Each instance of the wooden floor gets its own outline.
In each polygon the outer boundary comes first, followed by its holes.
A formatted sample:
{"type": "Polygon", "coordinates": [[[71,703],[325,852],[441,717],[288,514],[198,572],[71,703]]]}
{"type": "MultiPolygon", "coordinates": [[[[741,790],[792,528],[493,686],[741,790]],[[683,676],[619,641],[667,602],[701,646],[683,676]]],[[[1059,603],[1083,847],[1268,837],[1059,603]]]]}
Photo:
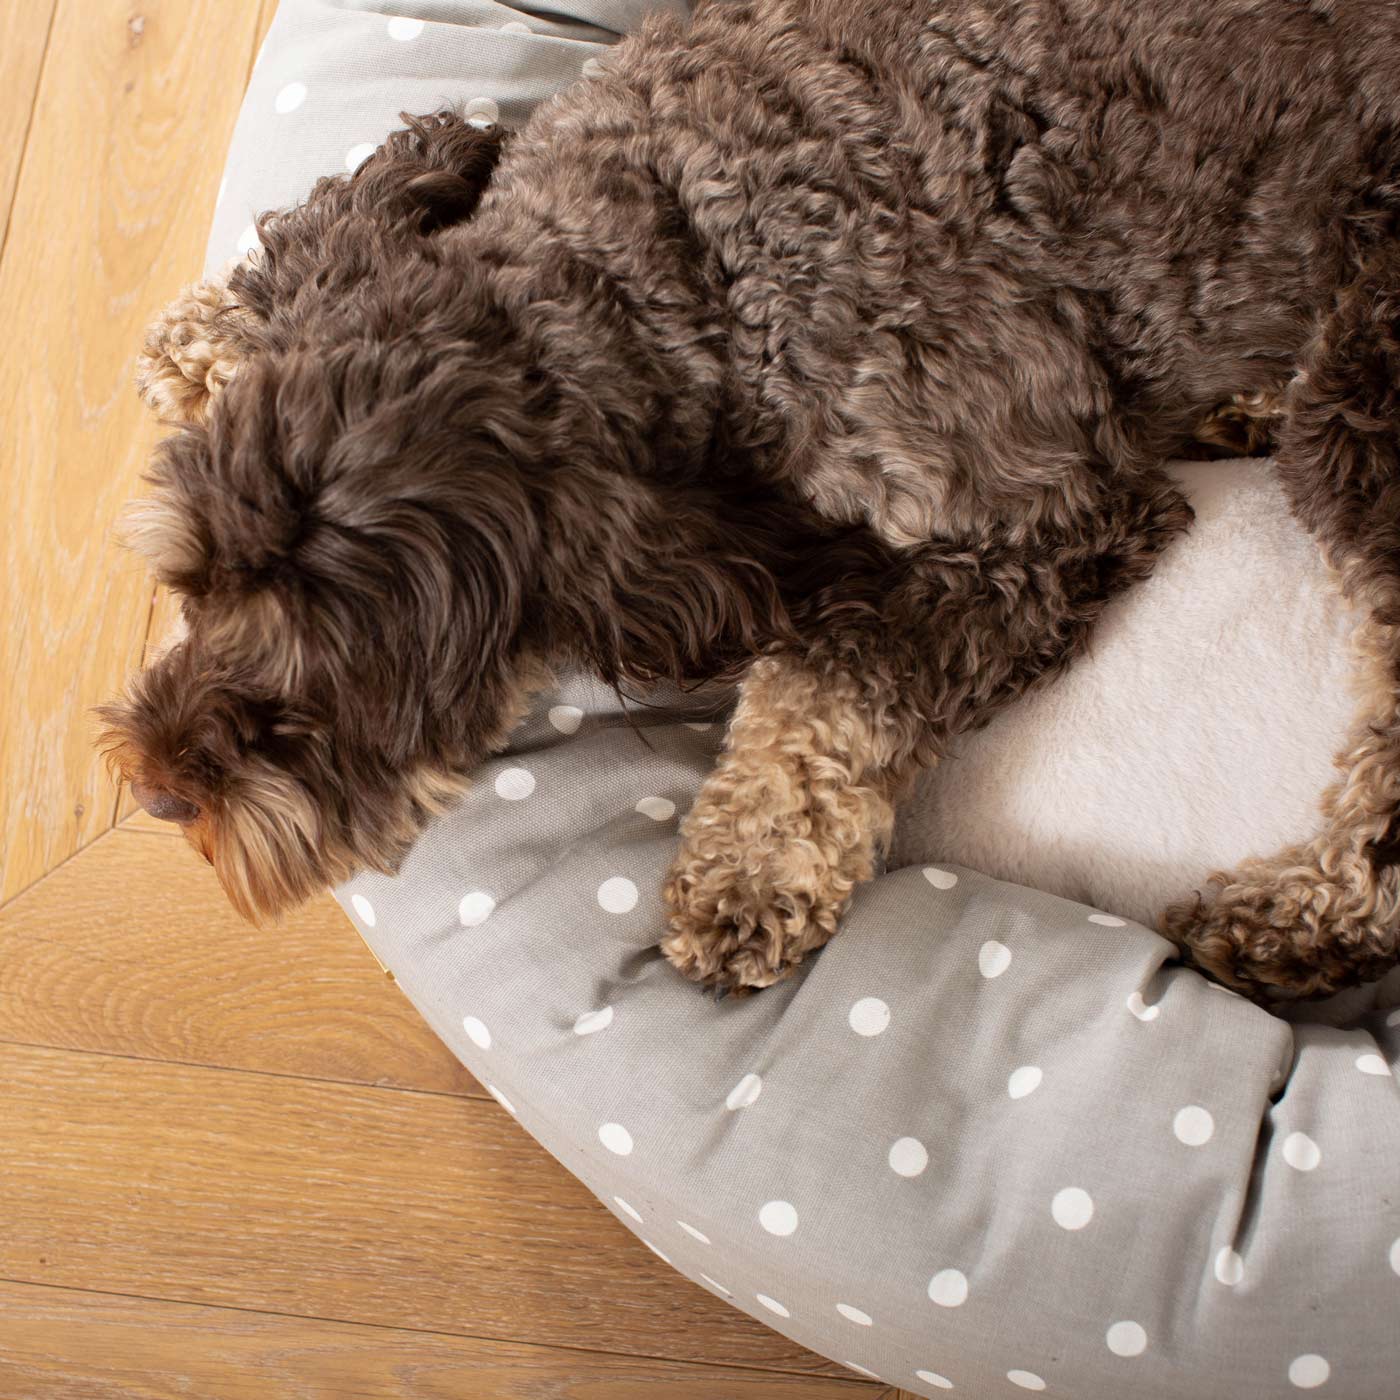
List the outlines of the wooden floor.
{"type": "Polygon", "coordinates": [[[801,1350],[668,1271],[529,1139],[430,1035],[327,898],[277,932],[250,930],[227,912],[210,875],[178,840],[130,809],[93,757],[90,712],[138,664],[160,608],[140,568],[113,548],[111,526],[156,436],[130,389],[135,345],[148,316],[198,270],[221,159],[272,0],[0,0],[0,434],[5,513],[0,660],[0,1400],[194,1400],[375,1397],[642,1400],[888,1400],[897,1394],[801,1350]]]}

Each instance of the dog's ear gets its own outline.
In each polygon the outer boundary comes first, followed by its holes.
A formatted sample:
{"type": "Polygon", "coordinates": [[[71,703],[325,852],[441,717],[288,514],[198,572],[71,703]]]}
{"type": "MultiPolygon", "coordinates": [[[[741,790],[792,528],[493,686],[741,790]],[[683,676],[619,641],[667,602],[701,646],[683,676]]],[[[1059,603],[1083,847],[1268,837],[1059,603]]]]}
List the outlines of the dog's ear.
{"type": "Polygon", "coordinates": [[[362,213],[400,219],[422,235],[470,219],[499,161],[507,135],[495,124],[479,127],[455,113],[441,112],[424,118],[401,113],[406,128],[395,132],[356,170],[351,180],[355,204],[362,213]]]}
{"type": "Polygon", "coordinates": [[[206,422],[212,397],[228,383],[243,358],[254,350],[255,333],[291,304],[303,286],[349,283],[371,272],[381,237],[426,236],[471,217],[498,163],[506,137],[496,126],[479,127],[453,112],[420,117],[402,114],[406,127],[394,133],[350,174],[322,178],[303,204],[287,211],[265,214],[258,222],[260,248],[256,255],[184,290],[152,323],[137,361],[137,388],[144,402],[162,419],[183,425],[206,422]]]}
{"type": "Polygon", "coordinates": [[[402,115],[407,127],[393,133],[351,173],[321,178],[302,204],[286,211],[264,214],[257,222],[260,250],[234,273],[229,286],[238,302],[269,323],[306,289],[315,288],[318,297],[339,296],[380,269],[386,246],[425,237],[469,219],[489,183],[507,137],[495,126],[480,128],[453,112],[443,112],[425,117],[402,115]]]}
{"type": "Polygon", "coordinates": [[[225,386],[248,348],[244,331],[248,320],[227,285],[233,263],[220,274],[185,288],[152,322],[137,360],[136,383],[140,398],[163,420],[178,424],[196,424],[206,422],[211,398],[225,386]]]}

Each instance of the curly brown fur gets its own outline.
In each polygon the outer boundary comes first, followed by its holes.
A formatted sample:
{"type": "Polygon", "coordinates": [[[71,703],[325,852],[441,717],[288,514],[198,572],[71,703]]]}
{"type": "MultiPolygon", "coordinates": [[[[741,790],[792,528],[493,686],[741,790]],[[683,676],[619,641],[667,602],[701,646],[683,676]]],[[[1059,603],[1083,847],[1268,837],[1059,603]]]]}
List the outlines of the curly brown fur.
{"type": "Polygon", "coordinates": [[[833,679],[808,670],[791,657],[768,657],[753,664],[745,678],[720,761],[681,827],[681,848],[665,885],[665,900],[675,911],[661,949],[682,972],[697,980],[732,987],[761,988],[779,979],[830,938],[856,885],[870,879],[893,826],[892,789],[898,778],[877,701],[849,676],[833,679]]]}
{"type": "Polygon", "coordinates": [[[229,381],[241,361],[261,351],[292,346],[299,336],[298,301],[301,296],[320,301],[353,295],[373,275],[375,256],[389,245],[427,236],[471,216],[500,156],[505,136],[494,128],[481,129],[443,114],[408,118],[408,127],[395,133],[350,175],[319,180],[305,203],[289,211],[269,213],[257,223],[262,256],[232,262],[215,275],[185,289],[151,324],[137,362],[137,391],[152,412],[172,423],[204,423],[211,400],[229,381]]]}
{"type": "Polygon", "coordinates": [[[1352,737],[1336,760],[1341,776],[1322,801],[1322,828],[1312,841],[1211,876],[1209,891],[1166,910],[1162,926],[1202,967],[1227,984],[1255,996],[1309,996],[1384,975],[1400,954],[1400,681],[1400,251],[1390,227],[1361,243],[1351,275],[1302,360],[1300,375],[1290,388],[1278,467],[1301,518],[1315,532],[1347,593],[1366,616],[1355,643],[1365,686],[1352,737]]]}
{"type": "Polygon", "coordinates": [[[1260,392],[1254,394],[1233,396],[1229,402],[1220,405],[1194,430],[1192,442],[1182,454],[1191,459],[1217,459],[1267,455],[1273,450],[1275,429],[1283,416],[1282,394],[1260,392]]]}
{"type": "Polygon", "coordinates": [[[143,348],[138,356],[136,382],[141,399],[159,417],[172,423],[202,422],[207,416],[209,399],[225,386],[251,347],[239,328],[245,314],[228,288],[232,264],[220,274],[186,288],[149,327],[143,348]]]}
{"type": "MultiPolygon", "coordinates": [[[[142,541],[162,576],[185,595],[191,633],[112,718],[128,766],[148,770],[271,878],[246,881],[250,905],[270,911],[354,861],[390,868],[424,815],[409,793],[425,772],[456,784],[503,731],[526,666],[585,664],[613,682],[735,678],[760,657],[809,679],[816,713],[793,714],[764,669],[754,673],[727,759],[703,798],[670,890],[676,956],[696,976],[765,981],[823,938],[879,845],[889,784],[1071,661],[1109,598],[1144,575],[1190,514],[1159,470],[1222,405],[1286,394],[1275,434],[1299,511],[1331,553],[1380,578],[1395,530],[1394,416],[1357,396],[1341,359],[1326,427],[1310,357],[1368,249],[1394,247],[1400,182],[1397,14],[1359,0],[1308,8],[1235,0],[889,0],[876,8],[821,0],[707,5],[687,28],[662,18],[622,46],[602,76],[548,102],[506,146],[477,206],[490,161],[466,124],[444,114],[395,137],[354,176],[321,181],[304,208],[262,221],[263,251],[229,279],[249,349],[207,413],[165,444],[155,468],[158,505],[142,541]],[[266,762],[292,785],[257,809],[306,811],[267,847],[239,835],[266,762]],[[815,831],[821,861],[803,873],[782,846],[815,831]],[[731,878],[704,865],[748,850],[751,865],[731,878]],[[848,738],[859,732],[880,762],[855,761],[848,738]],[[817,707],[848,694],[851,716],[817,707]]],[[[1390,265],[1372,268],[1372,292],[1397,285],[1390,265]]]]}

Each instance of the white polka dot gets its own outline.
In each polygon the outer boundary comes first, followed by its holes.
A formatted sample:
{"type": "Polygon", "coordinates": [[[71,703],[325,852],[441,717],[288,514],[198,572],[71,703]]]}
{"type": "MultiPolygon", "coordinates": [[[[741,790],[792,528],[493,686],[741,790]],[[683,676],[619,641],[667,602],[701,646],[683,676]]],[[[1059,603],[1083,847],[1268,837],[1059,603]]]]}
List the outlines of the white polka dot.
{"type": "Polygon", "coordinates": [[[1126,921],[1118,917],[1102,913],[1095,913],[1088,916],[1088,922],[1104,927],[1117,928],[1126,926],[1126,921]]]}
{"type": "Polygon", "coordinates": [[[1323,1356],[1316,1354],[1304,1354],[1295,1358],[1288,1367],[1288,1378],[1292,1385],[1301,1389],[1312,1389],[1324,1385],[1330,1377],[1330,1365],[1323,1356]]]}
{"type": "Polygon", "coordinates": [[[794,1206],[789,1202],[781,1200],[768,1201],[759,1211],[759,1220],[763,1228],[770,1234],[783,1237],[793,1234],[798,1225],[798,1215],[794,1206]]]}
{"type": "Polygon", "coordinates": [[[961,1306],[967,1299],[969,1290],[968,1281],[965,1275],[957,1269],[944,1269],[932,1277],[928,1286],[928,1296],[935,1303],[942,1307],[949,1308],[961,1306]]]}
{"type": "Polygon", "coordinates": [[[352,173],[375,152],[376,147],[373,143],[365,142],[351,147],[346,153],[344,160],[345,168],[352,173]]]}
{"type": "Polygon", "coordinates": [[[877,1373],[855,1363],[847,1361],[839,1363],[855,1373],[877,1380],[881,1379],[877,1373]]]}
{"type": "Polygon", "coordinates": [[[945,890],[953,888],[958,882],[958,876],[954,873],[930,866],[924,868],[922,872],[925,879],[936,889],[945,890]]]}
{"type": "Polygon", "coordinates": [[[938,1373],[923,1369],[918,1369],[914,1374],[919,1380],[936,1388],[945,1389],[953,1389],[953,1383],[945,1377],[938,1373]]]}
{"type": "Polygon", "coordinates": [[[631,880],[624,877],[611,877],[603,882],[598,888],[596,898],[601,908],[607,912],[621,914],[629,912],[636,906],[639,896],[638,888],[631,880]]]}
{"type": "Polygon", "coordinates": [[[256,250],[260,250],[262,246],[256,228],[253,224],[249,224],[240,235],[236,244],[237,251],[241,257],[247,257],[256,250]]]}
{"type": "Polygon", "coordinates": [[[724,1297],[729,1298],[733,1296],[730,1290],[707,1275],[701,1273],[699,1276],[703,1282],[717,1291],[724,1297]]]}
{"type": "Polygon", "coordinates": [[[750,1106],[759,1098],[764,1083],[759,1075],[750,1073],[743,1076],[726,1097],[725,1101],[727,1109],[734,1111],[750,1106]]]}
{"type": "Polygon", "coordinates": [[[1012,962],[1012,951],[997,940],[989,940],[981,946],[978,956],[979,970],[984,978],[993,979],[1005,972],[1012,962]]]}
{"type": "Polygon", "coordinates": [[[1067,1230],[1078,1230],[1083,1228],[1091,1221],[1094,1211],[1093,1201],[1089,1194],[1081,1188],[1067,1187],[1056,1193],[1051,1204],[1052,1217],[1058,1225],[1067,1230]]]}
{"type": "Polygon", "coordinates": [[[619,1123],[609,1122],[602,1125],[598,1131],[598,1138],[606,1148],[617,1155],[626,1156],[633,1152],[634,1142],[628,1130],[619,1123]]]}
{"type": "Polygon", "coordinates": [[[642,798],[636,805],[635,810],[639,813],[657,822],[664,822],[674,816],[676,808],[674,802],[664,798],[653,796],[642,798]]]}
{"type": "Polygon", "coordinates": [[[459,923],[464,927],[475,927],[481,925],[492,913],[496,907],[494,899],[484,891],[476,890],[465,894],[460,901],[458,911],[459,923]]]}
{"type": "Polygon", "coordinates": [[[671,1261],[668,1256],[649,1241],[641,1240],[645,1247],[649,1250],[665,1264],[670,1265],[671,1261]]]}
{"type": "Polygon", "coordinates": [[[1213,1118],[1209,1111],[1199,1105],[1191,1105],[1178,1110],[1173,1121],[1173,1132],[1177,1139],[1186,1146],[1199,1147],[1208,1142],[1213,1135],[1215,1126],[1213,1118]]]}
{"type": "Polygon", "coordinates": [[[1220,1249],[1215,1257],[1213,1267],[1216,1280],[1227,1286],[1234,1287],[1242,1281],[1244,1273],[1244,1266],[1242,1256],[1232,1248],[1227,1246],[1220,1249]]]}
{"type": "Polygon", "coordinates": [[[871,1316],[859,1309],[845,1303],[837,1303],[836,1309],[840,1315],[855,1324],[862,1326],[871,1326],[874,1322],[871,1316]]]}
{"type": "Polygon", "coordinates": [[[498,105],[494,100],[484,97],[477,97],[467,102],[463,108],[463,115],[470,125],[482,130],[498,123],[500,119],[498,105]]]}
{"type": "Polygon", "coordinates": [[[385,27],[390,38],[402,42],[407,42],[417,38],[424,28],[424,20],[402,17],[389,18],[385,27]]]}
{"type": "Polygon", "coordinates": [[[299,108],[305,101],[307,94],[307,87],[302,82],[292,82],[280,89],[276,95],[274,101],[275,111],[280,114],[288,114],[299,108]]]}
{"type": "Polygon", "coordinates": [[[593,1034],[609,1027],[613,1021],[614,1011],[610,1004],[596,1010],[584,1013],[576,1018],[573,1028],[575,1034],[581,1036],[593,1034]]]}
{"type": "Polygon", "coordinates": [[[516,1117],[516,1110],[512,1104],[501,1091],[494,1086],[488,1083],[486,1086],[488,1091],[499,1104],[510,1114],[516,1117]]]}
{"type": "Polygon", "coordinates": [[[1355,1062],[1355,1067],[1365,1075],[1386,1076],[1390,1075],[1390,1069],[1386,1061],[1379,1054],[1369,1053],[1358,1057],[1355,1062]]]}
{"type": "Polygon", "coordinates": [[[499,26],[501,32],[517,33],[529,35],[533,32],[529,25],[521,21],[508,21],[499,26]]]}
{"type": "Polygon", "coordinates": [[[860,999],[853,1004],[848,1015],[848,1020],[851,1027],[857,1034],[868,1037],[879,1035],[886,1030],[890,1022],[891,1013],[887,1004],[879,998],[867,997],[860,999]]]}
{"type": "Polygon", "coordinates": [[[769,1296],[760,1293],[755,1295],[758,1302],[768,1310],[783,1318],[789,1318],[791,1314],[787,1308],[769,1296]]]}
{"type": "Polygon", "coordinates": [[[708,732],[713,726],[711,722],[685,722],[685,727],[695,732],[702,733],[708,732]]]}
{"type": "Polygon", "coordinates": [[[1033,1093],[1041,1084],[1043,1076],[1042,1070],[1038,1066],[1027,1065],[1015,1069],[1008,1078],[1007,1091],[1012,1100],[1019,1100],[1033,1093]]]}
{"type": "Polygon", "coordinates": [[[582,66],[581,72],[584,77],[593,78],[601,76],[606,70],[603,64],[596,58],[589,58],[582,66]]]}
{"type": "Polygon", "coordinates": [[[1389,1251],[1389,1261],[1391,1269],[1398,1275],[1400,1275],[1400,1237],[1398,1237],[1392,1244],[1389,1251]]]}
{"type": "Polygon", "coordinates": [[[371,928],[375,927],[377,920],[376,912],[369,899],[362,894],[358,893],[352,895],[351,902],[355,913],[364,924],[371,928]]]}
{"type": "Polygon", "coordinates": [[[519,767],[512,767],[504,770],[496,776],[494,787],[497,795],[506,800],[515,801],[526,799],[535,791],[536,781],[534,775],[527,769],[519,767]]]}
{"type": "Polygon", "coordinates": [[[481,1020],[473,1016],[468,1016],[463,1019],[463,1028],[469,1039],[482,1050],[490,1050],[492,1039],[489,1030],[481,1020]]]}
{"type": "Polygon", "coordinates": [[[894,1142],[889,1151],[888,1158],[889,1165],[894,1172],[903,1177],[914,1177],[919,1175],[926,1169],[929,1159],[927,1150],[919,1140],[912,1137],[903,1137],[894,1142]]]}
{"type": "Polygon", "coordinates": [[[1046,1384],[1044,1380],[1033,1372],[1019,1369],[1013,1369],[1007,1373],[1007,1378],[1012,1384],[1029,1391],[1041,1391],[1045,1389],[1046,1384]]]}
{"type": "Polygon", "coordinates": [[[1386,1018],[1386,1026],[1391,1028],[1400,1027],[1400,1007],[1389,1012],[1386,1018]]]}
{"type": "Polygon", "coordinates": [[[1130,994],[1126,1000],[1127,1009],[1140,1021],[1149,1022],[1156,1019],[1160,1013],[1160,1004],[1146,1004],[1140,992],[1135,991],[1130,994]]]}
{"type": "Polygon", "coordinates": [[[711,1244],[710,1239],[702,1232],[684,1221],[677,1220],[677,1225],[690,1236],[706,1246],[711,1244]]]}
{"type": "Polygon", "coordinates": [[[579,730],[585,713],[579,708],[571,705],[557,705],[550,708],[548,715],[549,722],[560,734],[571,735],[579,730]]]}
{"type": "Polygon", "coordinates": [[[1106,1344],[1109,1350],[1118,1356],[1128,1358],[1141,1355],[1147,1346],[1147,1335],[1143,1327],[1135,1321],[1119,1321],[1110,1326],[1106,1334],[1106,1344]]]}
{"type": "Polygon", "coordinates": [[[1285,1161],[1297,1170],[1307,1172],[1314,1170],[1321,1163],[1321,1153],[1317,1144],[1306,1134],[1294,1131],[1285,1138],[1282,1148],[1282,1153],[1285,1161]]]}
{"type": "Polygon", "coordinates": [[[639,1223],[643,1223],[643,1217],[634,1207],[620,1197],[614,1196],[614,1202],[623,1212],[634,1220],[639,1223]]]}

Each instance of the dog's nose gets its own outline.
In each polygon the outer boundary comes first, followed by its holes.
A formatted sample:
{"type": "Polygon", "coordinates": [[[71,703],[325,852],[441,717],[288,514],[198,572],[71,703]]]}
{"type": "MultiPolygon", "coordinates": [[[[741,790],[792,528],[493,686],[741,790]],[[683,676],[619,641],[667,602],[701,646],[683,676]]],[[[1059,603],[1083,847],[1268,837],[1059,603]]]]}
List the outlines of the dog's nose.
{"type": "Polygon", "coordinates": [[[133,794],[146,812],[157,819],[186,825],[196,820],[201,810],[194,804],[169,792],[134,780],[131,785],[133,794]]]}

